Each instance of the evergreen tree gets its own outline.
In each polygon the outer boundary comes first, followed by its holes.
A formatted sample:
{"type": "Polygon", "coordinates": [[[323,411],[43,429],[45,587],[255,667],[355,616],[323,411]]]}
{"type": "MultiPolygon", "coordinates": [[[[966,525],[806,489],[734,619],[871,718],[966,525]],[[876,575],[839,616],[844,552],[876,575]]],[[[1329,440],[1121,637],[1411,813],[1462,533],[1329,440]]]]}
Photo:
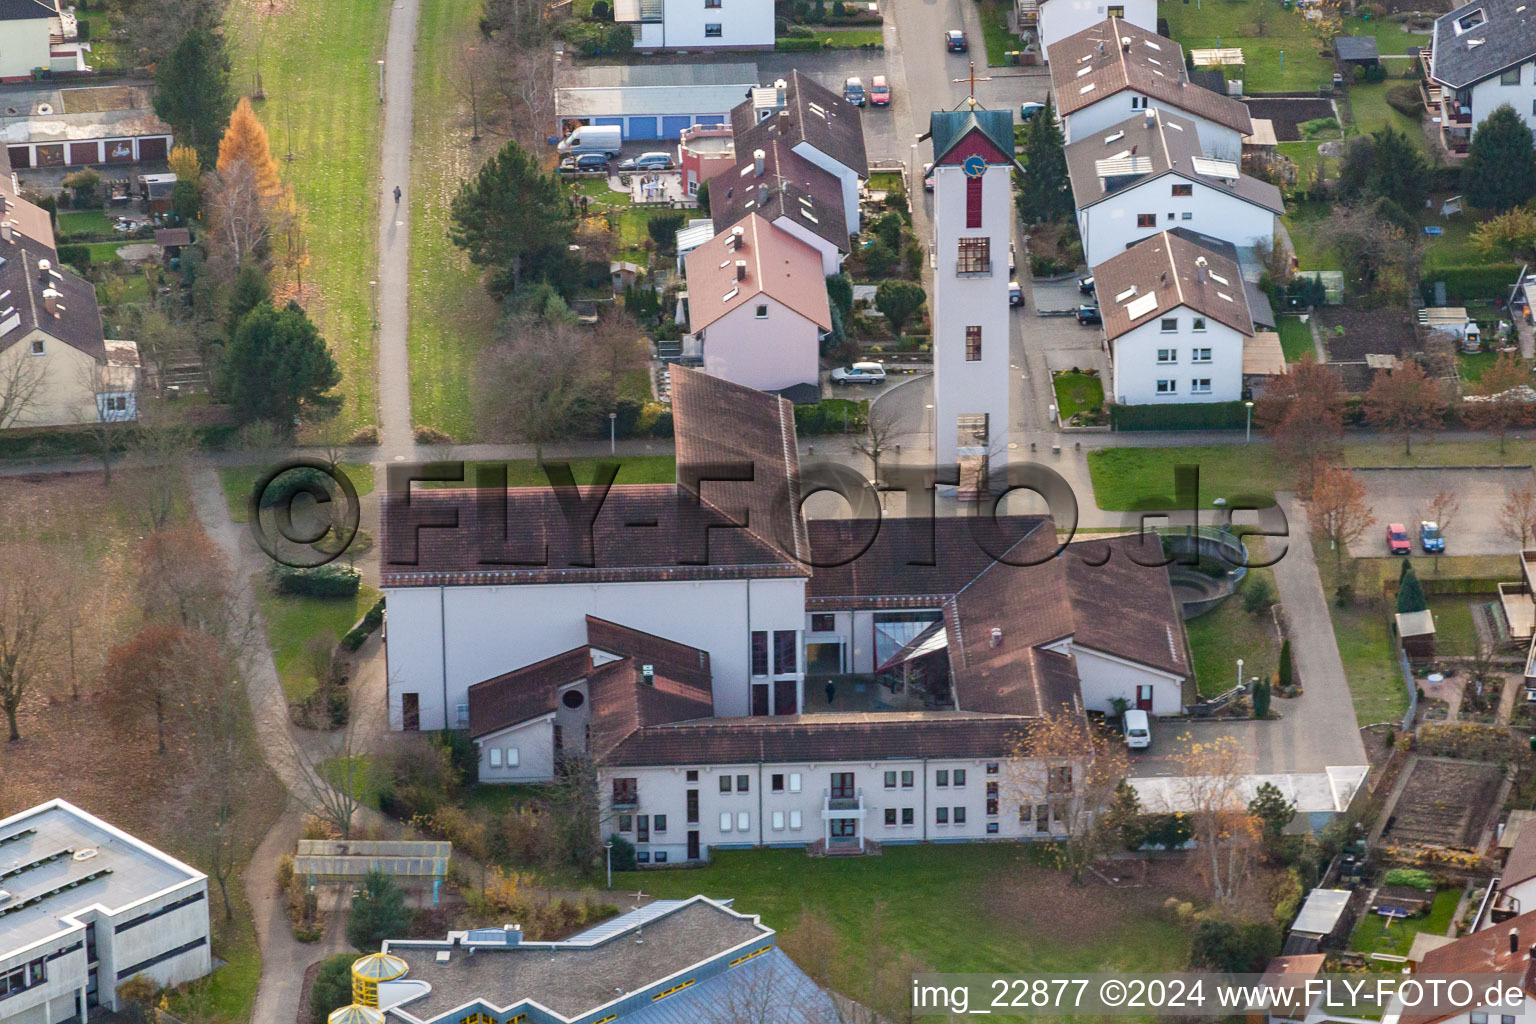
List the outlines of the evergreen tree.
{"type": "Polygon", "coordinates": [[[1404,134],[1390,126],[1372,134],[1375,151],[1375,162],[1372,184],[1377,194],[1392,201],[1408,212],[1423,208],[1431,179],[1429,166],[1420,148],[1404,134]]]}
{"type": "Polygon", "coordinates": [[[251,168],[262,196],[267,200],[278,194],[282,188],[278,163],[271,153],[267,130],[256,116],[249,100],[243,96],[238,100],[218,145],[217,169],[223,174],[234,162],[242,160],[251,168]]]}
{"type": "Polygon", "coordinates": [[[1297,812],[1295,802],[1286,799],[1280,789],[1272,783],[1266,781],[1258,787],[1254,797],[1249,803],[1247,809],[1249,814],[1258,819],[1261,824],[1266,837],[1273,838],[1280,836],[1294,818],[1297,812]]]}
{"type": "Polygon", "coordinates": [[[472,262],[489,270],[488,288],[496,298],[505,297],[527,281],[542,280],[559,283],[567,249],[574,232],[575,218],[565,189],[552,174],[544,173],[516,142],[509,142],[482,167],[474,179],[464,183],[451,205],[450,240],[467,251],[472,262]]]}
{"type": "Polygon", "coordinates": [[[904,326],[916,315],[926,302],[926,293],[922,286],[911,282],[896,280],[886,280],[878,286],[875,297],[875,304],[890,325],[893,335],[899,336],[904,326]]]}
{"type": "Polygon", "coordinates": [[[390,877],[380,872],[371,872],[365,875],[357,895],[353,898],[347,928],[347,940],[356,948],[363,951],[377,951],[384,940],[403,937],[409,927],[412,913],[405,904],[404,893],[398,888],[390,877]]]}
{"type": "Polygon", "coordinates": [[[1522,204],[1536,194],[1536,151],[1531,130],[1513,107],[1506,104],[1498,107],[1478,126],[1472,137],[1468,157],[1463,166],[1463,190],[1467,203],[1482,209],[1505,210],[1522,204]]]}
{"type": "Polygon", "coordinates": [[[268,302],[271,296],[267,275],[258,265],[248,263],[240,268],[233,285],[229,299],[226,323],[228,336],[232,339],[240,324],[253,309],[268,302]]]}
{"type": "Polygon", "coordinates": [[[698,205],[698,210],[701,215],[706,217],[710,215],[709,181],[707,180],[699,183],[695,198],[698,205]]]}
{"type": "Polygon", "coordinates": [[[1265,720],[1269,716],[1272,692],[1270,682],[1266,679],[1261,678],[1253,687],[1252,702],[1254,717],[1265,720]]]}
{"type": "Polygon", "coordinates": [[[1428,606],[1426,597],[1419,580],[1411,565],[1405,562],[1398,589],[1396,607],[1397,612],[1403,614],[1426,610],[1428,606]]]}
{"type": "Polygon", "coordinates": [[[340,406],[341,397],[330,393],[342,377],[324,340],[300,306],[292,302],[280,310],[264,302],[244,317],[225,352],[218,375],[220,393],[228,400],[240,422],[268,421],[287,431],[303,410],[312,409],[321,413],[332,413],[340,406]]]}
{"type": "Polygon", "coordinates": [[[1294,675],[1292,649],[1290,640],[1288,638],[1283,641],[1279,657],[1279,665],[1277,676],[1279,686],[1283,689],[1288,689],[1293,685],[1294,675]]]}
{"type": "Polygon", "coordinates": [[[1033,116],[1026,131],[1023,160],[1026,166],[1020,178],[1016,201],[1021,216],[1026,222],[1035,223],[1053,222],[1072,215],[1074,208],[1064,151],[1064,141],[1057,125],[1051,99],[1047,97],[1045,108],[1033,116]]]}
{"type": "Polygon", "coordinates": [[[154,105],[156,113],[172,127],[176,137],[191,145],[198,153],[204,166],[210,165],[232,104],[230,81],[230,61],[223,36],[205,25],[193,25],[171,53],[157,64],[155,74],[156,91],[154,105]]]}
{"type": "Polygon", "coordinates": [[[1115,834],[1126,850],[1136,851],[1146,842],[1147,831],[1138,794],[1128,780],[1122,779],[1116,788],[1111,805],[1106,815],[1104,826],[1115,834]]]}

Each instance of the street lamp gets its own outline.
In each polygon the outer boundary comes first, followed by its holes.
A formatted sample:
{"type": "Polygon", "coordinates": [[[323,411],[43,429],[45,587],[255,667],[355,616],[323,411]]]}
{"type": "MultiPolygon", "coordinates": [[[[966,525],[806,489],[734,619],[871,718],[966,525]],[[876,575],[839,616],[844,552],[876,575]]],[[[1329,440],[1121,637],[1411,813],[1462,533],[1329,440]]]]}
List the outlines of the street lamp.
{"type": "Polygon", "coordinates": [[[384,103],[384,60],[381,59],[376,61],[378,68],[378,94],[380,103],[384,103]]]}
{"type": "Polygon", "coordinates": [[[610,423],[610,454],[616,454],[616,412],[611,410],[608,416],[610,423]]]}
{"type": "Polygon", "coordinates": [[[1251,434],[1252,412],[1254,405],[1253,400],[1246,400],[1244,403],[1246,411],[1245,444],[1251,443],[1251,434]]]}
{"type": "Polygon", "coordinates": [[[607,889],[612,890],[612,884],[611,851],[614,844],[610,841],[604,843],[605,853],[605,859],[607,874],[607,889]]]}
{"type": "Polygon", "coordinates": [[[1236,660],[1237,674],[1237,682],[1239,687],[1241,687],[1243,679],[1243,659],[1240,658],[1236,660]]]}
{"type": "Polygon", "coordinates": [[[372,312],[372,325],[375,330],[379,327],[378,318],[377,286],[378,282],[375,280],[370,280],[372,312]]]}

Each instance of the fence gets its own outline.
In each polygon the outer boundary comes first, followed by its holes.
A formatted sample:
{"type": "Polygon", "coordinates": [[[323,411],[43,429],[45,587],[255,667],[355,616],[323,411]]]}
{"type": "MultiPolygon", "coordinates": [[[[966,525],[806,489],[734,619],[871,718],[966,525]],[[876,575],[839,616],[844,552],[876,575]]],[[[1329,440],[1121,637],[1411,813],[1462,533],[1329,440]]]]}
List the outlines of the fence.
{"type": "Polygon", "coordinates": [[[1413,675],[1405,652],[1402,647],[1400,642],[1396,642],[1396,646],[1399,665],[1407,691],[1408,701],[1408,707],[1401,722],[1401,732],[1411,732],[1416,714],[1418,698],[1418,687],[1413,675]]]}

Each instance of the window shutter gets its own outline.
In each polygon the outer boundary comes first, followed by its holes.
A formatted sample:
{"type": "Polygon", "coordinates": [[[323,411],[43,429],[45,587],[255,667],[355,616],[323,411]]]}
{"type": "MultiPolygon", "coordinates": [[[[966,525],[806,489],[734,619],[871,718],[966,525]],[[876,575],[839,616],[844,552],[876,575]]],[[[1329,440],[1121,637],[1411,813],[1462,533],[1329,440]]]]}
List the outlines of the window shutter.
{"type": "Polygon", "coordinates": [[[982,177],[967,178],[967,228],[980,228],[982,224],[982,177]]]}

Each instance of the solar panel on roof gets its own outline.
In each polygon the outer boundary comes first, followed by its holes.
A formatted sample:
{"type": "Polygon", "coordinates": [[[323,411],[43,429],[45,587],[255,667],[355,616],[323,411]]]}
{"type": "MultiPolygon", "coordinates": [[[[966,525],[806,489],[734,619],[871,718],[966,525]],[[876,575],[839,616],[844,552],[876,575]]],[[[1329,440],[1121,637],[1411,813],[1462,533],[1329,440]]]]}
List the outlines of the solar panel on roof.
{"type": "Polygon", "coordinates": [[[1156,293],[1149,293],[1135,299],[1126,306],[1126,313],[1133,320],[1138,318],[1156,309],[1158,302],[1156,293]]]}

